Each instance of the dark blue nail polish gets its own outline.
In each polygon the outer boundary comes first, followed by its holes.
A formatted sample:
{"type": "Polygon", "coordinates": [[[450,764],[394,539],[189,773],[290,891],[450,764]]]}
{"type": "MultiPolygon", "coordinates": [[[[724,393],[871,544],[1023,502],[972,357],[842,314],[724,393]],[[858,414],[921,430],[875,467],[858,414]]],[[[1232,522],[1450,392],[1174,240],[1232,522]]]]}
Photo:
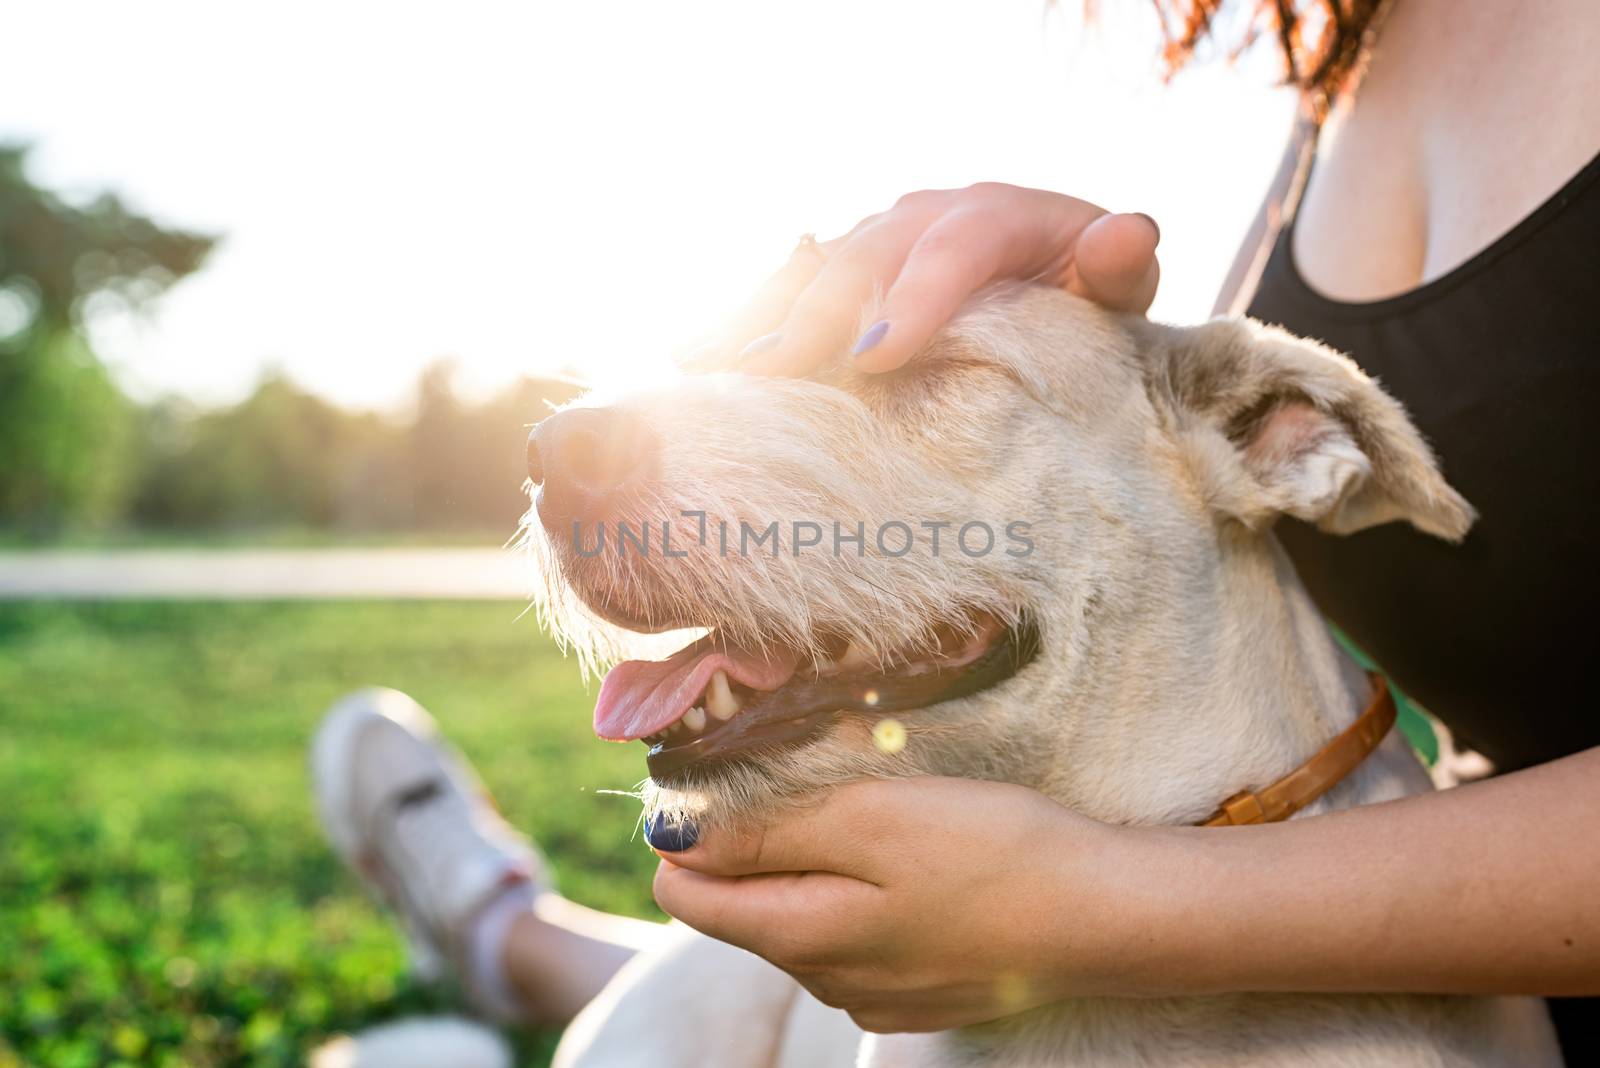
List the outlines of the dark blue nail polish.
{"type": "Polygon", "coordinates": [[[851,352],[851,357],[858,357],[870,350],[880,343],[888,332],[890,325],[887,320],[880,320],[872,325],[861,335],[851,352]]]}
{"type": "Polygon", "coordinates": [[[665,814],[659,813],[646,823],[646,839],[653,848],[666,852],[682,852],[694,846],[698,840],[699,830],[694,820],[688,817],[672,819],[665,814]]]}
{"type": "Polygon", "coordinates": [[[782,340],[783,335],[781,331],[776,331],[757,338],[748,343],[739,353],[739,358],[743,359],[769,351],[777,347],[782,340]]]}

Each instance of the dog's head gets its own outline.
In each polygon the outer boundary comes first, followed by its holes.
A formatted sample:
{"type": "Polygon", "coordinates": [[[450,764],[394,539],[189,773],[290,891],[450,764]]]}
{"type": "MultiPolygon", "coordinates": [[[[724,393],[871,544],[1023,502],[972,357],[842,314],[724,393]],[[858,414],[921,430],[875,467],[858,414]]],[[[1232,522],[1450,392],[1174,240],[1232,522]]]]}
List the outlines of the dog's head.
{"type": "Polygon", "coordinates": [[[1319,346],[1249,322],[1222,321],[1182,330],[1111,315],[1054,289],[1008,286],[979,297],[914,361],[890,375],[861,375],[842,360],[804,381],[702,370],[650,391],[582,399],[543,421],[530,440],[530,473],[538,487],[526,534],[546,577],[541,606],[552,628],[590,662],[613,659],[644,633],[703,631],[666,660],[620,662],[602,682],[594,718],[599,736],[649,745],[650,805],[730,820],[854,777],[925,773],[979,776],[1033,784],[1075,726],[1071,696],[1087,678],[1121,663],[1173,613],[1205,613],[1225,555],[1257,540],[1276,516],[1289,513],[1341,532],[1400,517],[1447,539],[1464,535],[1472,512],[1440,478],[1431,456],[1399,407],[1348,361],[1319,346]]]}

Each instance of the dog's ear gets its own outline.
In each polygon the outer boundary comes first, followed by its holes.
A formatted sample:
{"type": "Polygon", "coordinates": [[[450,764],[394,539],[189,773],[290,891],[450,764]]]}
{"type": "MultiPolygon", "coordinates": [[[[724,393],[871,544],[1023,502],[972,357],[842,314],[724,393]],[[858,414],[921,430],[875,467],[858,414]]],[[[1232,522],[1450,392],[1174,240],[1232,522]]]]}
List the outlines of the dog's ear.
{"type": "Polygon", "coordinates": [[[1151,324],[1144,340],[1151,397],[1173,428],[1213,508],[1255,529],[1263,528],[1280,514],[1296,516],[1333,533],[1347,533],[1394,520],[1406,520],[1422,531],[1454,542],[1464,536],[1474,520],[1473,508],[1442,478],[1434,456],[1400,405],[1348,359],[1322,345],[1249,320],[1217,320],[1188,330],[1151,324]]]}

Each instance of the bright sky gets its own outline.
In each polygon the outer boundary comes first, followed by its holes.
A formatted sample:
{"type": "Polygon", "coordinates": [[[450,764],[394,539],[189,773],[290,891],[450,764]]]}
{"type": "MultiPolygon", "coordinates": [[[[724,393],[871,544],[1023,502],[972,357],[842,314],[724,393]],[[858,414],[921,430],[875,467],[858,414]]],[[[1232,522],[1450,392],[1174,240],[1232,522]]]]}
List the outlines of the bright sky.
{"type": "Polygon", "coordinates": [[[175,389],[209,402],[240,397],[269,364],[341,402],[378,406],[402,402],[418,369],[438,357],[456,357],[466,386],[483,390],[523,372],[574,364],[596,373],[640,373],[718,320],[783,260],[801,231],[830,236],[910,190],[991,179],[1055,189],[1161,220],[1164,279],[1155,314],[1178,321],[1203,318],[1283,146],[1292,104],[1263,71],[1203,70],[1165,89],[1154,75],[1155,28],[1140,0],[1123,0],[1116,26],[1085,39],[1077,28],[1077,0],[973,0],[613,0],[556,4],[168,3],[160,6],[57,0],[13,7],[0,22],[8,45],[0,73],[0,138],[35,141],[34,178],[72,193],[111,188],[160,221],[226,235],[207,269],[169,294],[151,323],[101,322],[97,347],[140,396],[175,389]]]}

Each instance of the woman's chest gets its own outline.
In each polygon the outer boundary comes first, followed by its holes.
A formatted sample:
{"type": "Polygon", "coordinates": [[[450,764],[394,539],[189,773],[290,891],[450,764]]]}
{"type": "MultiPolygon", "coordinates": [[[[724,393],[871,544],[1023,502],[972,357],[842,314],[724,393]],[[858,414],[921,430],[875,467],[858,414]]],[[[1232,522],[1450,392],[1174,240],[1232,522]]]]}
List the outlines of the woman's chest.
{"type": "Polygon", "coordinates": [[[1460,5],[1431,0],[1404,0],[1390,18],[1359,94],[1336,111],[1324,132],[1315,167],[1298,209],[1293,252],[1301,273],[1315,290],[1338,301],[1371,301],[1393,296],[1449,273],[1495,241],[1581,169],[1600,146],[1600,67],[1589,59],[1600,44],[1600,5],[1561,2],[1554,6],[1572,9],[1536,19],[1519,18],[1512,5],[1460,5]]]}

